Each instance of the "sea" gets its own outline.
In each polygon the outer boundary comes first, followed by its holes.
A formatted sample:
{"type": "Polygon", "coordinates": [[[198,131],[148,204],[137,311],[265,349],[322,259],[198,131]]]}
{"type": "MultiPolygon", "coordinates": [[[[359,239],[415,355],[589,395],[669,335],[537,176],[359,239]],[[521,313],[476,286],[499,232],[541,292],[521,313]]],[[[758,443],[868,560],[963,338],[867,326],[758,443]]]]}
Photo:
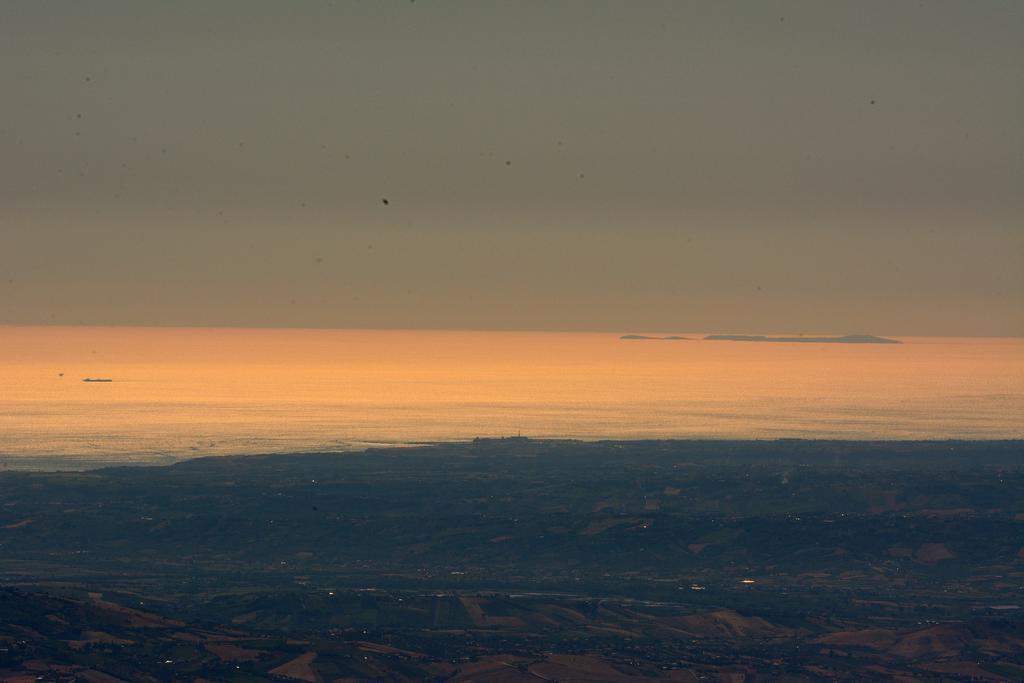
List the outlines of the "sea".
{"type": "Polygon", "coordinates": [[[8,326],[0,328],[0,469],[77,469],[114,464],[161,464],[199,456],[291,452],[328,452],[518,435],[535,438],[608,439],[834,439],[883,440],[1024,439],[1024,338],[898,337],[900,345],[707,341],[704,333],[679,332],[686,340],[625,340],[608,333],[8,326]]]}

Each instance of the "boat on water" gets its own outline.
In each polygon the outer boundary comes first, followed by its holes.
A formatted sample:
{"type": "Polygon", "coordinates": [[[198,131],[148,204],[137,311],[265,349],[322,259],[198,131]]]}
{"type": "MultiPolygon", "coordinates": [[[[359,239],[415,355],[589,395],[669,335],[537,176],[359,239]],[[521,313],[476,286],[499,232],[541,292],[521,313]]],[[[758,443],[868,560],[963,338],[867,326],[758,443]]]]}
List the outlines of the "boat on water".
{"type": "Polygon", "coordinates": [[[90,383],[97,382],[101,382],[108,383],[113,381],[112,379],[104,378],[85,378],[81,381],[90,383]]]}

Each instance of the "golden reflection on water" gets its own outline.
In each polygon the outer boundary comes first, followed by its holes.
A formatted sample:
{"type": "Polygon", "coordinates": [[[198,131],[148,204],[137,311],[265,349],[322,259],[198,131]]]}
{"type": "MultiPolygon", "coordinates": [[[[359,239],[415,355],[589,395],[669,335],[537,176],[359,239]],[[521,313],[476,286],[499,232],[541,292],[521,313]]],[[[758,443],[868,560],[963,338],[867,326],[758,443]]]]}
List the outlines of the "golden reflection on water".
{"type": "Polygon", "coordinates": [[[1024,339],[904,338],[901,345],[754,343],[719,341],[623,341],[614,334],[479,332],[57,327],[0,327],[0,456],[80,456],[149,459],[161,456],[353,448],[369,443],[399,443],[519,433],[536,437],[618,438],[1024,438],[1024,339]],[[113,379],[112,383],[83,383],[85,377],[113,379]]]}

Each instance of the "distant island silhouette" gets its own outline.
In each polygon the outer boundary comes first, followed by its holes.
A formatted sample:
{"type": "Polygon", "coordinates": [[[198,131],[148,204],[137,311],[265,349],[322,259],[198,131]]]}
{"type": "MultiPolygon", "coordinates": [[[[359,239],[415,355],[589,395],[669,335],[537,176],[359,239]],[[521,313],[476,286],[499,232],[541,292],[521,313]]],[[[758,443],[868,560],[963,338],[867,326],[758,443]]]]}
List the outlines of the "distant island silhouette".
{"type": "Polygon", "coordinates": [[[687,340],[690,338],[675,335],[669,336],[651,336],[632,334],[628,334],[620,337],[623,340],[669,340],[673,341],[680,340],[687,340]]]}
{"type": "Polygon", "coordinates": [[[855,334],[836,337],[771,337],[760,335],[709,335],[703,338],[707,340],[743,341],[751,342],[787,342],[810,343],[839,343],[862,344],[898,344],[903,343],[897,340],[870,335],[855,334]]]}

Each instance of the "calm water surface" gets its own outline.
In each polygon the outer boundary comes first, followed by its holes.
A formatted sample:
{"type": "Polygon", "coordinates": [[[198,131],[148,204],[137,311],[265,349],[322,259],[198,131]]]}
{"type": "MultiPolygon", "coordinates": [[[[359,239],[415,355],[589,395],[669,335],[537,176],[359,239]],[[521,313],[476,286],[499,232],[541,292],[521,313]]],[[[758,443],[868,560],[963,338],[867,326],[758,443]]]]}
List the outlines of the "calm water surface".
{"type": "Polygon", "coordinates": [[[902,345],[864,345],[690,341],[623,341],[613,334],[38,327],[0,327],[0,458],[6,467],[61,463],[70,466],[115,460],[155,461],[210,454],[353,449],[376,443],[404,443],[516,434],[538,437],[615,438],[853,438],[857,439],[1024,438],[1024,339],[904,338],[902,345]],[[85,377],[111,378],[112,383],[83,383],[85,377]]]}

